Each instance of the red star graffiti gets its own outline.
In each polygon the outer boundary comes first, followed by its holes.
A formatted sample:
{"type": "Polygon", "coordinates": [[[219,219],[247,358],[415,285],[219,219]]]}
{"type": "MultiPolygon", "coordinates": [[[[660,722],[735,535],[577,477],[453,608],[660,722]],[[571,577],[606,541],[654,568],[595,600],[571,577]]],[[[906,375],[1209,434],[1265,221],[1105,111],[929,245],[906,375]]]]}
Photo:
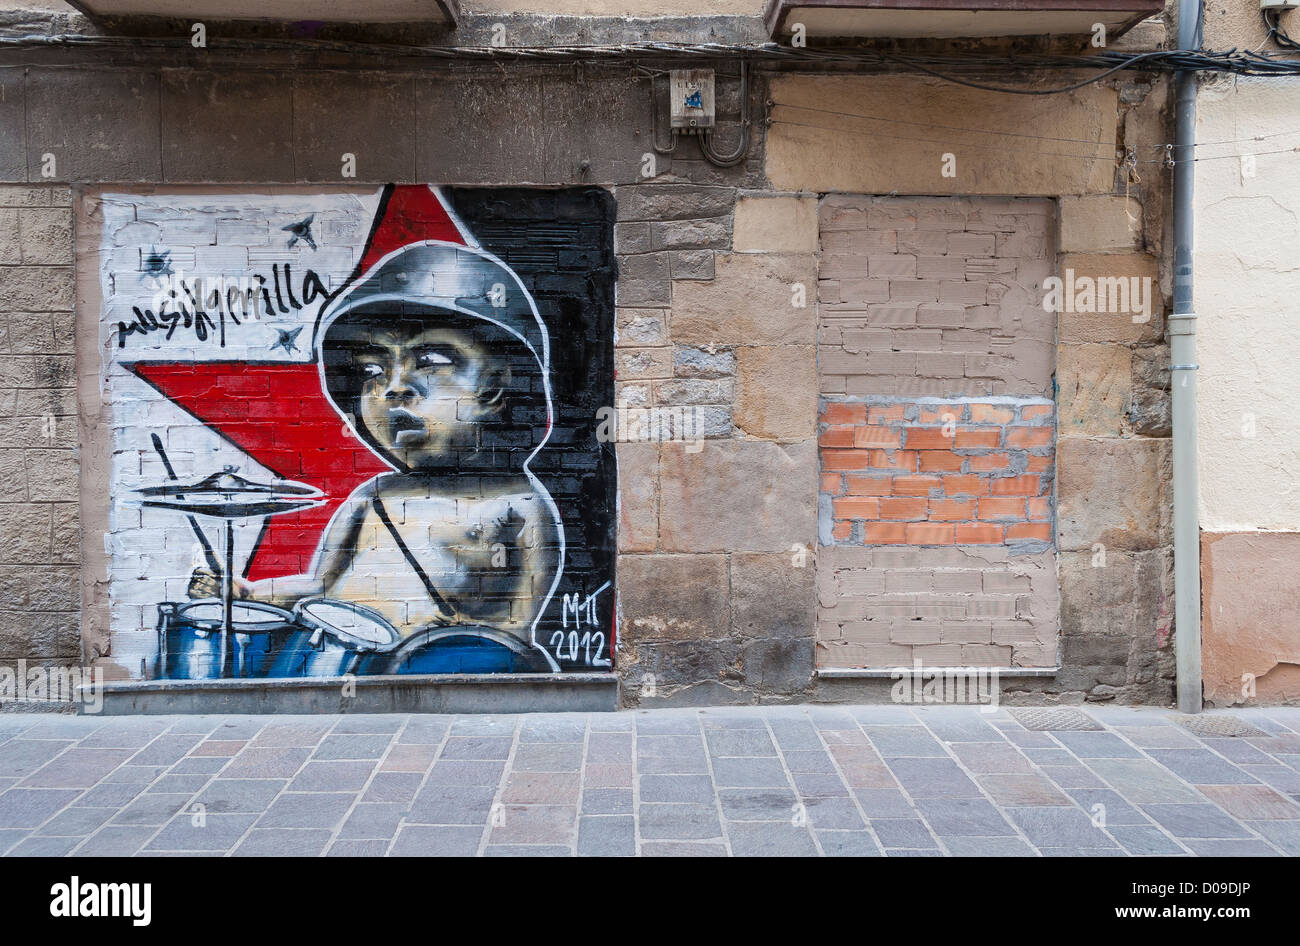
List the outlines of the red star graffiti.
{"type": "MultiPolygon", "coordinates": [[[[247,579],[255,580],[305,573],[333,513],[359,485],[390,468],[342,422],[323,390],[315,353],[311,362],[280,363],[235,361],[185,362],[137,362],[125,365],[138,377],[277,476],[320,488],[326,501],[314,508],[270,519],[245,569],[247,579]]],[[[391,186],[384,192],[362,259],[349,281],[353,281],[386,255],[410,243],[431,240],[464,243],[464,237],[432,189],[425,186],[391,186]]]]}

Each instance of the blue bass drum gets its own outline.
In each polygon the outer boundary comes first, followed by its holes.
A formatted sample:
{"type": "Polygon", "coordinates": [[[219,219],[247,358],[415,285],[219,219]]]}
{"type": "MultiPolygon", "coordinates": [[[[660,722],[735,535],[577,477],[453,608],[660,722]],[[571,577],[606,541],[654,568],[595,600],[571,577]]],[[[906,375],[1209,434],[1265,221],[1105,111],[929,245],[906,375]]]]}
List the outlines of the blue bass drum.
{"type": "Polygon", "coordinates": [[[398,631],[377,611],[350,602],[319,597],[302,600],[296,605],[292,616],[297,626],[273,660],[270,670],[271,677],[336,677],[351,674],[376,672],[368,666],[373,662],[386,664],[388,654],[401,639],[398,631]]]}
{"type": "Polygon", "coordinates": [[[434,674],[547,673],[559,671],[544,651],[531,647],[512,636],[490,628],[474,625],[425,628],[410,636],[389,652],[386,666],[377,672],[389,674],[434,674]]]}
{"type": "Polygon", "coordinates": [[[232,604],[232,629],[223,666],[220,657],[221,642],[224,619],[223,602],[218,599],[201,599],[184,604],[166,602],[159,604],[159,644],[158,677],[177,680],[262,677],[267,674],[273,656],[296,629],[293,616],[289,612],[271,605],[258,602],[237,602],[232,604]]]}

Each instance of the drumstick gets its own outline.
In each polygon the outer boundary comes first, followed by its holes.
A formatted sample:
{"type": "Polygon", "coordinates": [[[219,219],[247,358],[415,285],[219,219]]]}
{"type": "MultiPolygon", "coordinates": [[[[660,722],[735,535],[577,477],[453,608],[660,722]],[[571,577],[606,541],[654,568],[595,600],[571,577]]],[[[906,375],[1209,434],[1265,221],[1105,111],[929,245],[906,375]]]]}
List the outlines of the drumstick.
{"type": "MultiPolygon", "coordinates": [[[[187,518],[195,534],[203,548],[205,557],[211,571],[219,578],[222,574],[222,569],[211,545],[194,516],[187,514],[187,518]]],[[[167,473],[172,481],[177,481],[178,478],[166,454],[159,436],[155,432],[151,437],[153,445],[163,464],[167,473]]]]}

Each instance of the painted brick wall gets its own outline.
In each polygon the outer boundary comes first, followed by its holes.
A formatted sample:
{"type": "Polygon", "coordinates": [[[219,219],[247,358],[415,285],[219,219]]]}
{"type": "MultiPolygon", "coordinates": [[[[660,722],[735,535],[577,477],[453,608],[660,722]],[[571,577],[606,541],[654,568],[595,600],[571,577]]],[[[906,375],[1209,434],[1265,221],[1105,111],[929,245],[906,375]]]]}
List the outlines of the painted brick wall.
{"type": "Polygon", "coordinates": [[[823,517],[822,544],[898,544],[933,545],[1050,542],[1052,537],[1052,494],[1054,451],[1054,404],[1007,398],[994,402],[931,399],[900,401],[890,398],[866,398],[859,401],[824,401],[820,414],[821,479],[820,492],[823,517]]]}
{"type": "Polygon", "coordinates": [[[823,201],[820,214],[822,261],[819,285],[819,454],[818,663],[827,668],[911,665],[1051,666],[1056,663],[1059,601],[1053,543],[1056,419],[1053,385],[1056,317],[1042,308],[1040,285],[1054,269],[1054,214],[1050,201],[1019,199],[915,199],[836,196],[823,201]]]}

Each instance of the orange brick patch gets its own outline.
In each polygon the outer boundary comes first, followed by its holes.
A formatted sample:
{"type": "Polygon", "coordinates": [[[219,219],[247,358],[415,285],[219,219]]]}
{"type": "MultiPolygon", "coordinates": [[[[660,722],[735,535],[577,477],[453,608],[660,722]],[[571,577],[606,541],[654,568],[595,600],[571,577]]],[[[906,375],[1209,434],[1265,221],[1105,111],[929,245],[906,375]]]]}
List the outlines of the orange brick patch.
{"type": "Polygon", "coordinates": [[[822,403],[818,433],[821,461],[820,488],[831,542],[848,545],[905,544],[919,545],[1051,543],[1054,532],[1053,514],[1055,426],[1055,406],[1040,399],[905,399],[871,396],[822,403]]]}

